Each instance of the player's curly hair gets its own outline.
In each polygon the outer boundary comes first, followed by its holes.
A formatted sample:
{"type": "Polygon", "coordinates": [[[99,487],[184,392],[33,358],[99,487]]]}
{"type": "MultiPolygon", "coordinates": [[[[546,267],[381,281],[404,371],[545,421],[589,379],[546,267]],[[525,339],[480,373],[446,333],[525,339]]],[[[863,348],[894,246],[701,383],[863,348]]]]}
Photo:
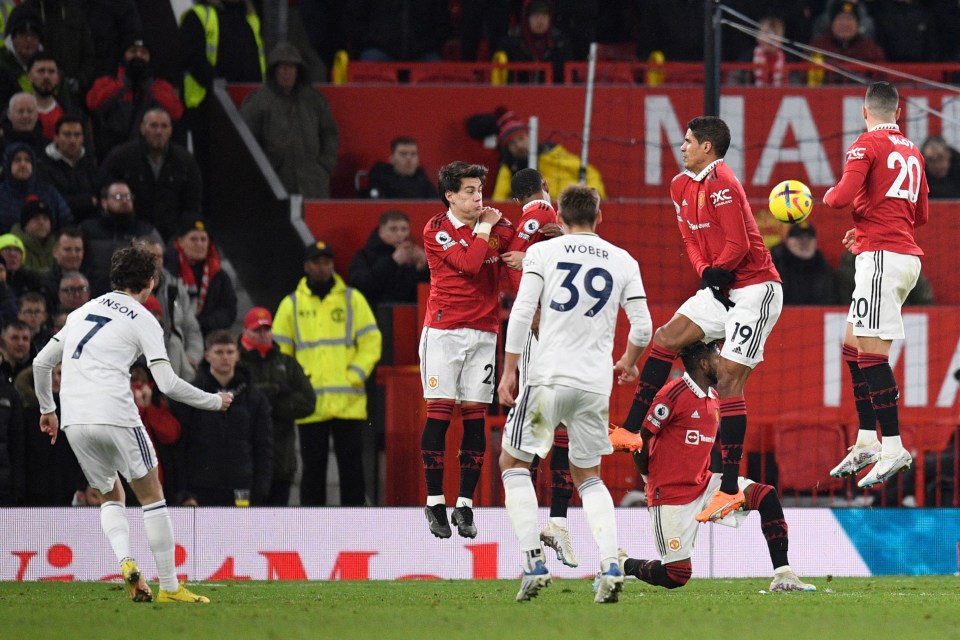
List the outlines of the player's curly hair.
{"type": "Polygon", "coordinates": [[[488,173],[488,169],[484,166],[476,164],[471,164],[461,161],[455,161],[446,165],[440,169],[438,179],[438,188],[441,200],[444,204],[449,206],[449,203],[445,197],[445,192],[449,191],[454,192],[458,192],[461,187],[461,183],[464,178],[480,178],[481,185],[485,185],[488,173]]]}
{"type": "Polygon", "coordinates": [[[116,250],[113,254],[111,260],[110,277],[111,287],[116,290],[135,292],[139,292],[149,286],[149,280],[156,276],[156,267],[153,254],[137,245],[133,245],[116,250]]]}
{"type": "Polygon", "coordinates": [[[688,122],[687,127],[699,143],[702,144],[706,141],[710,141],[713,145],[714,151],[717,158],[723,158],[728,150],[731,142],[731,135],[727,125],[721,118],[714,116],[699,116],[688,122]]]}
{"type": "Polygon", "coordinates": [[[535,169],[527,167],[516,171],[511,178],[511,190],[513,197],[521,201],[534,195],[544,190],[544,180],[541,174],[535,169]]]}
{"type": "Polygon", "coordinates": [[[706,343],[702,341],[697,341],[680,350],[678,355],[683,363],[684,367],[687,371],[692,371],[698,366],[701,359],[708,359],[718,352],[719,342],[714,342],[706,343]]]}

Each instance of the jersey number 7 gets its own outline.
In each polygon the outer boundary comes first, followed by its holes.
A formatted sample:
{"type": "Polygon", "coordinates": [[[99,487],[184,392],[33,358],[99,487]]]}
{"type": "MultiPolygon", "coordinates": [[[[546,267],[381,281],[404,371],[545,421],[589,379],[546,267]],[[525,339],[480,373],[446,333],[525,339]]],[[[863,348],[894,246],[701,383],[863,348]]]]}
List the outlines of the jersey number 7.
{"type": "Polygon", "coordinates": [[[92,314],[88,314],[85,318],[85,321],[93,322],[95,326],[81,339],[72,355],[72,359],[78,359],[81,355],[83,348],[89,340],[111,320],[111,318],[92,314]]]}

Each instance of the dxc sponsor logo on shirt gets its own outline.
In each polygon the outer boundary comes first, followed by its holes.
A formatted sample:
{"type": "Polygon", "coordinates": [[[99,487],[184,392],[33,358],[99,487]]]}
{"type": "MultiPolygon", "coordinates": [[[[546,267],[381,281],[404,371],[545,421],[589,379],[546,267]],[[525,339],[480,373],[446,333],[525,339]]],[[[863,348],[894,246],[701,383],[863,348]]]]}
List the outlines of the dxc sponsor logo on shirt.
{"type": "Polygon", "coordinates": [[[725,205],[734,202],[729,189],[723,189],[718,191],[717,191],[710,194],[711,202],[714,207],[725,205]]]}
{"type": "Polygon", "coordinates": [[[855,160],[864,158],[865,151],[865,147],[855,147],[848,150],[846,156],[847,160],[855,160]]]}

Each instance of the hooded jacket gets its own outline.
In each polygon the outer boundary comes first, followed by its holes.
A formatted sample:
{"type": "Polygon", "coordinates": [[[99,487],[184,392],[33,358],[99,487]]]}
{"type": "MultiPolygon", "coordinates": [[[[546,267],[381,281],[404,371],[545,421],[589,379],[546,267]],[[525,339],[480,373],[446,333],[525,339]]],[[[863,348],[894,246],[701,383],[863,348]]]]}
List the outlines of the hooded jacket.
{"type": "Polygon", "coordinates": [[[52,229],[54,230],[73,223],[73,217],[67,203],[58,191],[44,182],[38,179],[38,170],[37,156],[32,146],[18,142],[7,146],[3,158],[4,177],[0,184],[0,233],[7,233],[20,219],[21,209],[28,195],[35,194],[50,207],[52,215],[52,229]],[[11,173],[11,163],[14,156],[18,151],[25,151],[29,154],[33,168],[31,176],[25,181],[15,179],[11,173]]]}
{"type": "Polygon", "coordinates": [[[336,165],[339,142],[338,130],[326,99],[310,85],[306,68],[297,49],[289,43],[279,42],[269,54],[265,86],[248,96],[240,108],[241,114],[288,192],[301,194],[307,198],[330,198],[330,176],[336,165]],[[289,96],[285,95],[276,82],[276,68],[281,62],[297,65],[297,81],[289,96]]]}
{"type": "Polygon", "coordinates": [[[350,284],[363,293],[374,312],[380,303],[416,303],[418,283],[431,281],[428,267],[418,271],[414,266],[397,264],[392,258],[395,247],[384,242],[379,235],[379,228],[375,228],[371,233],[365,246],[353,256],[349,268],[350,284]]]}

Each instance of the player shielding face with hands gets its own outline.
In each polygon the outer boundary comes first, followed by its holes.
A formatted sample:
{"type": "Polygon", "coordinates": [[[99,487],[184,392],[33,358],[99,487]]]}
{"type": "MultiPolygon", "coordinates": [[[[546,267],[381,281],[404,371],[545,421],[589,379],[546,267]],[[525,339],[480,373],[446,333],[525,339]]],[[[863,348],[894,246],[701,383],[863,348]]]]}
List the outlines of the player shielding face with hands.
{"type": "Polygon", "coordinates": [[[921,250],[915,239],[915,229],[928,220],[928,190],[922,153],[900,130],[896,122],[900,115],[899,96],[895,87],[887,82],[877,82],[868,87],[864,98],[863,115],[867,130],[848,148],[843,174],[839,183],[824,195],[824,204],[838,209],[853,204],[854,227],[845,234],[842,242],[855,256],[855,286],[848,316],[842,354],[850,372],[859,422],[858,436],[848,455],[830,473],[836,477],[852,475],[871,464],[877,463],[857,484],[861,487],[868,487],[884,481],[912,463],[912,457],[902,444],[899,429],[898,405],[899,390],[888,359],[892,340],[905,337],[900,308],[919,279],[921,250]],[[877,441],[876,428],[879,423],[883,443],[877,441]]]}
{"type": "Polygon", "coordinates": [[[110,278],[114,290],[84,304],[69,316],[65,325],[34,358],[34,381],[41,412],[40,427],[55,442],[59,427],[52,390],[52,370],[62,362],[60,394],[63,429],[90,485],[103,496],[100,512],[101,525],[117,558],[128,594],[136,602],[152,601],[153,595],[131,553],[124,492],[117,473],[121,473],[129,482],[143,508],[144,526],[160,578],[158,602],[208,603],[209,599],[192,593],[177,580],[174,564],[174,534],[158,475],[156,453],[142,423],[130,385],[129,367],[143,354],[159,389],[171,398],[194,407],[215,411],[228,409],[233,399],[230,393],[208,394],[179,379],[173,372],[163,343],[163,330],[153,315],[143,305],[156,283],[154,255],[136,246],[117,250],[112,257],[110,278]]]}
{"type": "Polygon", "coordinates": [[[559,195],[559,214],[567,233],[561,237],[529,247],[523,262],[523,276],[508,324],[504,370],[498,389],[501,402],[512,407],[505,426],[500,461],[507,510],[522,551],[523,577],[517,601],[530,600],[552,580],[544,564],[537,522],[537,501],[528,466],[535,455],[546,456],[553,442],[555,427],[562,422],[568,430],[570,471],[598,547],[601,574],[595,602],[616,602],[624,579],[617,562],[617,535],[613,501],[600,476],[600,458],[613,450],[608,438],[609,398],[615,372],[628,379],[636,374],[635,364],[650,338],[652,326],[638,264],[627,252],[599,238],[594,231],[599,218],[599,196],[594,189],[574,184],[559,195]],[[541,308],[538,343],[526,386],[517,393],[517,365],[538,303],[541,308]],[[619,307],[625,309],[631,325],[626,351],[611,369],[611,354],[619,307]]]}

